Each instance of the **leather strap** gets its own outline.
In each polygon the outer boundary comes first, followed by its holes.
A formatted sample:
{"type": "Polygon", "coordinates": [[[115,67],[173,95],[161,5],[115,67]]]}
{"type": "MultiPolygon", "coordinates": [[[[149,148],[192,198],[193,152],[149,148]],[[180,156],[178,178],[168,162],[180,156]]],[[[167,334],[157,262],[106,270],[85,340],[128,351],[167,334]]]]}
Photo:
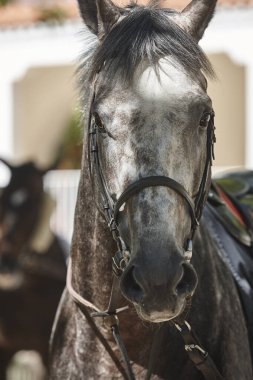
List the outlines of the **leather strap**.
{"type": "MultiPolygon", "coordinates": [[[[121,362],[116,355],[114,351],[109,344],[105,338],[96,325],[93,318],[90,314],[86,307],[79,303],[77,303],[77,305],[81,312],[82,312],[91,328],[109,355],[119,371],[122,375],[125,380],[132,380],[135,378],[129,378],[128,374],[124,367],[122,366],[121,362]]],[[[111,328],[113,329],[114,324],[111,328]]]]}
{"type": "Polygon", "coordinates": [[[72,261],[70,257],[68,265],[67,280],[66,285],[69,293],[75,303],[85,317],[88,323],[95,334],[108,353],[125,380],[135,380],[125,346],[120,336],[119,329],[119,324],[117,314],[129,308],[128,306],[117,309],[116,310],[116,306],[118,302],[119,292],[118,279],[114,277],[108,309],[105,311],[101,311],[97,306],[81,296],[80,294],[75,291],[72,285],[72,261]],[[113,350],[103,335],[98,328],[94,321],[94,317],[100,317],[110,319],[110,325],[112,333],[122,357],[125,367],[123,366],[113,350]],[[89,309],[94,310],[91,314],[89,309]]]}
{"type": "Polygon", "coordinates": [[[138,193],[145,188],[162,186],[167,187],[175,191],[184,198],[187,203],[189,207],[192,223],[192,229],[199,224],[196,218],[195,211],[195,207],[194,203],[192,199],[188,193],[182,185],[169,177],[161,176],[151,176],[149,177],[145,177],[140,179],[129,185],[121,195],[115,204],[114,209],[114,218],[117,225],[117,223],[120,209],[130,198],[138,193]]]}
{"type": "Polygon", "coordinates": [[[209,355],[208,352],[203,349],[199,340],[188,322],[184,321],[184,323],[179,325],[175,323],[175,326],[180,333],[184,341],[185,345],[185,351],[187,352],[189,359],[193,362],[195,366],[203,375],[206,380],[224,380],[224,377],[220,373],[213,361],[209,355]]]}
{"type": "Polygon", "coordinates": [[[116,323],[112,325],[111,330],[112,328],[112,333],[114,337],[116,343],[120,351],[122,359],[124,363],[127,374],[129,380],[136,380],[135,375],[134,375],[128,354],[122,339],[120,335],[118,323],[116,323]]]}
{"type": "Polygon", "coordinates": [[[120,292],[119,287],[118,278],[114,277],[113,280],[113,286],[112,284],[110,299],[108,307],[106,311],[103,311],[94,304],[81,296],[80,294],[76,292],[72,285],[72,260],[70,256],[67,271],[67,275],[66,286],[70,295],[77,305],[81,305],[81,306],[92,310],[91,317],[95,317],[99,316],[104,317],[111,315],[115,315],[128,309],[129,307],[127,306],[119,308],[116,307],[119,299],[119,294],[120,292]]]}

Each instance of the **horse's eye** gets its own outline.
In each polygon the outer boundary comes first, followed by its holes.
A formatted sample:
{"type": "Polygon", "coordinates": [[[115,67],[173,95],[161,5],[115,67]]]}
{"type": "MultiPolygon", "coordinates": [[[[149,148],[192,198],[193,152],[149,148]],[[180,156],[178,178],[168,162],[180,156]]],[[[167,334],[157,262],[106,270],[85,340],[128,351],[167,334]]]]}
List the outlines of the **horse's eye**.
{"type": "Polygon", "coordinates": [[[97,128],[100,133],[107,134],[107,131],[102,121],[101,120],[101,119],[97,113],[94,113],[94,121],[97,128]]]}
{"type": "Polygon", "coordinates": [[[211,119],[211,114],[209,113],[204,113],[201,119],[199,124],[201,128],[207,128],[211,119]]]}

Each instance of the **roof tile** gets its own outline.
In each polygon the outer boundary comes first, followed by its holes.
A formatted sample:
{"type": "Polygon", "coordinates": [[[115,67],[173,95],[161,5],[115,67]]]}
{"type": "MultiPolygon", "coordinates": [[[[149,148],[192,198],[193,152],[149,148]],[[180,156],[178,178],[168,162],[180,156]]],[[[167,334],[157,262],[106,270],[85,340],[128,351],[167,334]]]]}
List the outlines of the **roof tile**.
{"type": "MultiPolygon", "coordinates": [[[[77,5],[77,0],[13,0],[4,6],[0,6],[0,28],[24,26],[28,26],[41,21],[45,22],[48,21],[63,21],[66,19],[77,19],[79,16],[77,5]]],[[[253,0],[218,0],[218,4],[222,6],[246,6],[253,5],[253,0]]],[[[182,9],[189,3],[189,0],[161,0],[164,7],[182,9]]],[[[113,0],[119,5],[127,5],[130,0],[113,0]]],[[[139,0],[138,3],[146,3],[148,0],[139,0]]]]}

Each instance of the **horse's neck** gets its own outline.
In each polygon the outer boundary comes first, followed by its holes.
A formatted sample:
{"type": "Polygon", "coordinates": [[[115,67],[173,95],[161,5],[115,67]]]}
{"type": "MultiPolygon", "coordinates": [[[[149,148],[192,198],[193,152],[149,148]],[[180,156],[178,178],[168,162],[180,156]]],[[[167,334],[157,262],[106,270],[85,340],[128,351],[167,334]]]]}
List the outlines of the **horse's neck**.
{"type": "Polygon", "coordinates": [[[112,279],[112,273],[111,260],[112,256],[116,251],[116,246],[113,240],[109,229],[100,213],[97,209],[95,202],[92,188],[89,177],[88,166],[88,162],[84,160],[79,187],[75,218],[74,233],[72,247],[73,277],[73,284],[76,290],[84,297],[94,303],[100,308],[106,308],[109,298],[112,279]]]}
{"type": "MultiPolygon", "coordinates": [[[[98,210],[94,201],[94,197],[88,174],[87,162],[84,162],[79,188],[75,219],[74,233],[72,247],[72,259],[73,285],[76,291],[89,301],[96,305],[101,310],[106,310],[110,297],[113,276],[112,271],[112,257],[115,253],[117,248],[110,231],[105,221],[98,210]]],[[[141,342],[149,342],[150,338],[149,329],[143,326],[133,306],[129,304],[129,309],[120,315],[120,324],[122,336],[127,346],[133,335],[142,337],[141,342]]],[[[149,348],[149,344],[145,345],[141,348],[136,344],[131,350],[131,354],[136,356],[140,350],[145,351],[149,348]]],[[[127,301],[120,295],[116,307],[126,306],[127,301]]],[[[112,339],[108,324],[108,339],[112,339]]],[[[101,322],[101,327],[105,325],[101,322]]],[[[99,323],[97,319],[96,323],[99,323]]]]}

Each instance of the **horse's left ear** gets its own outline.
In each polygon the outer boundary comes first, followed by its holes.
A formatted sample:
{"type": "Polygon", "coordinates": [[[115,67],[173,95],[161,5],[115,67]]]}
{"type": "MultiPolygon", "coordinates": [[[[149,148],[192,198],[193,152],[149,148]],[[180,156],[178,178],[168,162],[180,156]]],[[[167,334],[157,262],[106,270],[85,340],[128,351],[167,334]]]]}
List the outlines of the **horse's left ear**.
{"type": "Polygon", "coordinates": [[[80,12],[84,22],[91,32],[99,36],[101,36],[108,32],[111,28],[118,20],[121,14],[122,9],[118,7],[110,0],[78,0],[80,12]]]}
{"type": "Polygon", "coordinates": [[[218,0],[192,0],[190,4],[183,10],[181,14],[182,24],[183,29],[188,33],[195,39],[198,41],[201,39],[209,23],[213,16],[217,1],[218,0]]]}
{"type": "Polygon", "coordinates": [[[14,168],[14,166],[12,165],[6,160],[0,157],[0,162],[1,162],[5,165],[12,171],[14,168]]]}

